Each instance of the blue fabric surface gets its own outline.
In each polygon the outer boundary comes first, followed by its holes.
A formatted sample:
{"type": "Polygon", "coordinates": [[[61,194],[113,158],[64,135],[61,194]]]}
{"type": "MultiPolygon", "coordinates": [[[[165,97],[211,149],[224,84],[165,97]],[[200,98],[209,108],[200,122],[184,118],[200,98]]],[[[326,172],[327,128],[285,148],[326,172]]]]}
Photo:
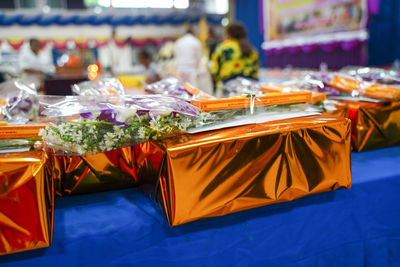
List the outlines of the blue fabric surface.
{"type": "Polygon", "coordinates": [[[192,266],[385,266],[400,266],[400,147],[352,154],[352,165],[353,187],[349,190],[342,190],[310,196],[292,202],[273,205],[216,218],[202,220],[172,228],[148,199],[137,189],[131,189],[88,195],[60,198],[56,202],[53,244],[50,248],[0,257],[0,263],[8,266],[73,265],[83,266],[125,264],[137,266],[163,266],[167,265],[192,266]]]}

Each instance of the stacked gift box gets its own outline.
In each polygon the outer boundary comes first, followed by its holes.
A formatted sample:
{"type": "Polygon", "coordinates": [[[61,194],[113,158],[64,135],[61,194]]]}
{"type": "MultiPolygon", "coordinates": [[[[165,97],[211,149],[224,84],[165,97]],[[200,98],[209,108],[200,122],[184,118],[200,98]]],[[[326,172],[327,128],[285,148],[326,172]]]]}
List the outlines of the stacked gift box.
{"type": "Polygon", "coordinates": [[[311,194],[335,190],[341,187],[351,188],[350,161],[350,122],[344,118],[322,115],[316,115],[279,121],[259,123],[202,133],[184,135],[178,138],[138,146],[138,172],[142,171],[147,174],[143,186],[163,211],[170,225],[173,226],[208,217],[220,216],[234,212],[276,203],[288,201],[311,194]]]}
{"type": "Polygon", "coordinates": [[[321,92],[326,94],[328,99],[319,103],[314,103],[314,107],[320,109],[322,113],[348,117],[352,122],[352,146],[355,151],[362,151],[400,145],[400,89],[398,86],[400,83],[398,72],[372,68],[346,68],[338,72],[323,72],[303,71],[303,75],[288,80],[279,84],[266,82],[260,86],[265,89],[281,91],[300,90],[310,90],[314,93],[321,92]]]}
{"type": "Polygon", "coordinates": [[[1,237],[0,246],[0,255],[47,247],[51,244],[53,229],[54,197],[53,174],[53,159],[46,153],[42,150],[34,150],[39,129],[42,129],[47,126],[42,124],[22,125],[8,125],[3,123],[0,127],[0,223],[0,233],[1,237]]]}
{"type": "Polygon", "coordinates": [[[397,88],[387,85],[383,88],[368,80],[371,90],[362,90],[355,96],[351,80],[341,87],[332,82],[338,75],[314,73],[300,83],[299,80],[287,84],[275,84],[236,79],[223,89],[226,96],[218,99],[171,77],[146,87],[147,95],[127,95],[114,79],[74,85],[75,96],[37,96],[19,83],[19,94],[16,99],[8,97],[2,100],[2,113],[6,122],[1,129],[4,151],[20,148],[12,154],[0,154],[2,195],[0,209],[3,238],[0,242],[1,254],[5,254],[49,246],[52,239],[53,191],[59,196],[88,193],[138,186],[153,199],[165,216],[170,226],[174,226],[203,218],[218,216],[271,204],[288,201],[312,194],[351,187],[350,159],[351,143],[356,151],[399,144],[399,105],[396,101],[397,88]],[[393,99],[381,98],[382,92],[392,94],[393,99]],[[26,125],[14,125],[22,119],[26,125]],[[38,125],[27,121],[42,121],[38,125]]]}

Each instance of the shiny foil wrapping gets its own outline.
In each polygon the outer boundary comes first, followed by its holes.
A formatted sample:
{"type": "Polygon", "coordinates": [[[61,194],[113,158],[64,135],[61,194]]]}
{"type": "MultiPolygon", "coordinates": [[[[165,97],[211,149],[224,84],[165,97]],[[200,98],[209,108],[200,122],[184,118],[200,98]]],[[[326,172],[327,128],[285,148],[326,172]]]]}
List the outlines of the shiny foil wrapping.
{"type": "Polygon", "coordinates": [[[56,187],[56,191],[58,195],[65,195],[90,193],[118,189],[135,186],[137,183],[137,177],[135,165],[135,161],[133,147],[127,147],[119,149],[90,155],[78,156],[58,155],[52,156],[55,163],[54,174],[54,180],[56,187]]]}
{"type": "Polygon", "coordinates": [[[0,154],[0,255],[47,247],[51,244],[53,228],[54,199],[52,178],[51,173],[51,165],[46,154],[41,151],[28,152],[8,154],[0,154]]]}
{"type": "Polygon", "coordinates": [[[171,227],[203,218],[218,216],[275,203],[288,201],[311,194],[327,191],[335,190],[341,187],[351,188],[350,155],[350,121],[345,118],[323,115],[312,116],[236,127],[198,134],[186,135],[156,143],[147,143],[136,146],[138,178],[143,185],[143,189],[150,194],[164,212],[171,227]]]}
{"type": "Polygon", "coordinates": [[[344,117],[348,118],[348,105],[344,103],[337,102],[335,105],[335,109],[333,110],[323,112],[323,114],[331,115],[340,117],[344,117]]]}
{"type": "Polygon", "coordinates": [[[348,108],[348,118],[350,118],[352,122],[352,146],[355,151],[361,151],[381,148],[400,145],[400,102],[376,103],[357,101],[344,101],[348,108]]]}

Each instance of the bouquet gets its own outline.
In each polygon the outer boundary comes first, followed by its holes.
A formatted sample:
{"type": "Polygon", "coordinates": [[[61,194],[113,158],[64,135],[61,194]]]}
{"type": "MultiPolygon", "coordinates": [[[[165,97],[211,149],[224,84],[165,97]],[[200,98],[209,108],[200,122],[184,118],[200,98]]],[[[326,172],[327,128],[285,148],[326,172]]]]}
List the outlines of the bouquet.
{"type": "Polygon", "coordinates": [[[36,120],[38,116],[38,110],[37,89],[38,85],[35,81],[26,79],[14,79],[0,84],[0,97],[1,95],[0,107],[1,119],[9,122],[18,123],[25,123],[29,121],[36,120]]]}
{"type": "Polygon", "coordinates": [[[230,97],[244,94],[249,95],[255,95],[260,94],[261,83],[255,80],[239,77],[236,78],[231,80],[226,83],[223,88],[224,94],[225,95],[230,97]]]}
{"type": "Polygon", "coordinates": [[[284,85],[291,86],[295,86],[300,89],[313,91],[314,92],[319,92],[331,96],[339,95],[340,93],[339,91],[333,88],[329,85],[329,83],[331,79],[331,75],[330,73],[322,72],[305,72],[303,78],[300,78],[285,82],[284,85]]]}
{"type": "Polygon", "coordinates": [[[383,84],[396,85],[400,85],[400,77],[398,72],[393,70],[386,70],[378,68],[364,67],[347,67],[340,70],[341,73],[346,74],[367,82],[371,82],[383,84]]]}
{"type": "Polygon", "coordinates": [[[214,97],[194,87],[187,83],[183,83],[183,82],[173,77],[169,77],[156,82],[145,86],[145,91],[150,94],[159,94],[172,96],[180,98],[189,101],[193,99],[213,99],[214,97]]]}
{"type": "Polygon", "coordinates": [[[152,140],[157,140],[186,132],[188,128],[205,123],[212,119],[209,115],[201,114],[196,107],[185,101],[174,97],[158,95],[140,95],[136,96],[116,96],[108,97],[74,96],[60,97],[43,96],[40,100],[44,108],[40,115],[57,118],[58,122],[40,131],[40,135],[48,146],[59,152],[70,154],[81,154],[103,152],[152,140]]]}

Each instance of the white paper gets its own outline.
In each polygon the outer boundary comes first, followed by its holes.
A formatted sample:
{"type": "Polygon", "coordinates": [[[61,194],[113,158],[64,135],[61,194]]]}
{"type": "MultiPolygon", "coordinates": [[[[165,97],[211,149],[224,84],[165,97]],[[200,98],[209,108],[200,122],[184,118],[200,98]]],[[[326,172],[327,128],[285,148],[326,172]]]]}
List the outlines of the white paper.
{"type": "Polygon", "coordinates": [[[262,123],[287,119],[316,115],[321,114],[318,112],[312,112],[300,111],[298,112],[273,112],[263,113],[255,115],[249,116],[239,116],[231,120],[206,126],[199,128],[194,128],[187,131],[189,133],[198,133],[227,128],[252,124],[262,123]]]}
{"type": "Polygon", "coordinates": [[[375,99],[367,97],[361,96],[356,97],[348,96],[329,96],[329,99],[337,100],[352,101],[361,101],[368,102],[377,103],[386,102],[383,100],[375,99]]]}
{"type": "Polygon", "coordinates": [[[30,151],[31,147],[21,147],[19,148],[12,148],[0,149],[0,154],[9,153],[14,153],[25,152],[30,151]]]}

